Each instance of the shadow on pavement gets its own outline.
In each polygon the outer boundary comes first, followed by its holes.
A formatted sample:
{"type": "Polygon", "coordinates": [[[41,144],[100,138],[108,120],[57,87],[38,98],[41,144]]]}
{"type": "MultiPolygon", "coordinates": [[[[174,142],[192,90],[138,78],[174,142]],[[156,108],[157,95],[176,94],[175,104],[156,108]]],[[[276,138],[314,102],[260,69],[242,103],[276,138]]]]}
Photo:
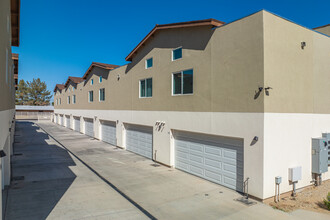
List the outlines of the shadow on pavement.
{"type": "Polygon", "coordinates": [[[12,157],[12,180],[8,192],[5,214],[5,220],[32,219],[30,220],[46,219],[76,178],[76,175],[71,171],[70,166],[76,165],[66,150],[59,146],[36,126],[33,122],[25,121],[18,121],[16,125],[14,148],[14,153],[12,157]]]}

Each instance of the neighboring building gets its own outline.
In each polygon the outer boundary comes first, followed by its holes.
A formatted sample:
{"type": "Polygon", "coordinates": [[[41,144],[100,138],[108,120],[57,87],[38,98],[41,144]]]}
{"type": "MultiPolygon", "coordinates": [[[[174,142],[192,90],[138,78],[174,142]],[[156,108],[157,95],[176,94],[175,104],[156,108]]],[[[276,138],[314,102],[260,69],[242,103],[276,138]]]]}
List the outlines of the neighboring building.
{"type": "Polygon", "coordinates": [[[314,30],[315,30],[326,35],[330,36],[330,24],[328,24],[326,25],[314,28],[314,30]]]}
{"type": "Polygon", "coordinates": [[[51,119],[51,116],[54,112],[54,106],[36,106],[20,105],[16,105],[16,112],[15,116],[16,120],[22,119],[39,120],[47,119],[51,119]]]}
{"type": "MultiPolygon", "coordinates": [[[[302,178],[297,184],[297,189],[310,185],[313,178],[311,170],[311,138],[322,136],[322,132],[330,132],[330,101],[328,97],[330,84],[330,41],[329,37],[263,10],[228,24],[212,19],[163,25],[157,25],[125,59],[131,63],[118,67],[113,64],[109,67],[92,65],[85,74],[82,82],[57,86],[54,91],[55,109],[55,122],[117,146],[121,147],[166,165],[171,166],[239,191],[243,191],[243,182],[248,178],[249,193],[255,197],[265,199],[274,196],[276,176],[282,176],[281,193],[292,191],[292,186],[288,179],[288,168],[302,166],[302,178]]],[[[322,175],[324,180],[330,179],[330,171],[322,175]]]]}
{"type": "MultiPolygon", "coordinates": [[[[14,77],[17,78],[18,59],[18,55],[12,55],[11,46],[19,46],[19,26],[20,4],[20,0],[1,0],[0,3],[0,72],[0,80],[1,84],[0,89],[1,98],[0,107],[0,151],[4,151],[0,153],[1,157],[1,171],[0,180],[2,191],[5,186],[10,184],[10,178],[11,174],[10,169],[10,157],[12,153],[12,148],[14,137],[15,121],[14,117],[15,111],[15,87],[16,83],[14,77]],[[3,153],[4,152],[6,156],[3,153]]],[[[2,215],[2,205],[0,206],[0,215],[2,215]]],[[[0,202],[2,203],[2,194],[1,192],[0,202]]]]}

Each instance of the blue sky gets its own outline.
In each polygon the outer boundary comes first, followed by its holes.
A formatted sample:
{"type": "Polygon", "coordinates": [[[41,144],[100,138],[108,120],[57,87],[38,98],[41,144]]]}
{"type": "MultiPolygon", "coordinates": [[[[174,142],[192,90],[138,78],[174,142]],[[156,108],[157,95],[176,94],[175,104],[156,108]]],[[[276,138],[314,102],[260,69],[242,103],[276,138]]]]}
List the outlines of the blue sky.
{"type": "Polygon", "coordinates": [[[207,1],[209,0],[197,1],[192,0],[186,1],[173,0],[161,1],[146,1],[76,0],[21,0],[20,48],[13,47],[13,52],[19,53],[19,79],[30,80],[38,77],[48,85],[48,89],[53,90],[56,83],[64,83],[69,75],[81,77],[93,61],[121,65],[126,64],[125,58],[156,24],[162,24],[185,21],[213,18],[226,22],[230,22],[260,10],[265,9],[307,27],[312,28],[330,23],[330,0],[324,0],[227,0],[207,1]]]}

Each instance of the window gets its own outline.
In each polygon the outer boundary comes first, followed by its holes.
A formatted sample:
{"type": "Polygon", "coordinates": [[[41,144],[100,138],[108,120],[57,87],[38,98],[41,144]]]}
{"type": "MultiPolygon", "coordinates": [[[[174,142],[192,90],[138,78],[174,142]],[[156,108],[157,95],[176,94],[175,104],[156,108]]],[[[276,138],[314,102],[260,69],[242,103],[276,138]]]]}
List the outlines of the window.
{"type": "Polygon", "coordinates": [[[71,92],[71,88],[69,88],[69,92],[71,92]]]}
{"type": "Polygon", "coordinates": [[[105,101],[105,89],[103,88],[99,90],[99,101],[105,101]]]}
{"type": "Polygon", "coordinates": [[[140,80],[140,98],[147,97],[152,97],[152,78],[150,78],[146,79],[140,80]]]}
{"type": "Polygon", "coordinates": [[[152,67],[153,65],[153,58],[150,58],[146,60],[145,63],[145,68],[147,69],[152,67]]]}
{"type": "Polygon", "coordinates": [[[178,48],[173,50],[172,51],[172,61],[182,58],[182,48],[178,48]]]}
{"type": "Polygon", "coordinates": [[[77,103],[76,102],[76,95],[73,95],[72,100],[73,104],[77,103]]]}
{"type": "Polygon", "coordinates": [[[102,83],[102,76],[100,76],[99,79],[99,83],[102,83]]]}
{"type": "Polygon", "coordinates": [[[89,91],[89,102],[93,102],[93,91],[89,91]]]}
{"type": "Polygon", "coordinates": [[[93,80],[92,78],[90,84],[93,85],[93,80]]]}
{"type": "Polygon", "coordinates": [[[189,70],[187,70],[176,73],[173,73],[172,78],[172,93],[173,95],[192,94],[193,92],[193,70],[191,69],[189,70]]]}
{"type": "Polygon", "coordinates": [[[70,96],[68,96],[68,101],[67,99],[69,105],[70,103],[70,96]]]}
{"type": "Polygon", "coordinates": [[[59,104],[61,104],[61,97],[59,100],[59,104]]]}
{"type": "Polygon", "coordinates": [[[58,99],[55,100],[55,105],[58,105],[58,99]]]}
{"type": "Polygon", "coordinates": [[[72,87],[72,91],[74,91],[74,89],[76,88],[72,87]]]}

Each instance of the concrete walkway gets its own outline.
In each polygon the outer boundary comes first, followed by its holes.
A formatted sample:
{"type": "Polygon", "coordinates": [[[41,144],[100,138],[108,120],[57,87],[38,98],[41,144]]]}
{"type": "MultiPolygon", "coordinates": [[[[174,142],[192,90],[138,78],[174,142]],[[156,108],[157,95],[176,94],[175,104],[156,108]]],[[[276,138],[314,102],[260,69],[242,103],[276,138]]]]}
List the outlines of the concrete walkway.
{"type": "Polygon", "coordinates": [[[13,180],[9,189],[8,194],[5,217],[6,220],[19,220],[64,219],[148,219],[144,214],[109,186],[80,162],[71,155],[38,127],[30,122],[17,122],[14,149],[14,155],[12,161],[12,174],[13,180]]]}
{"type": "MultiPolygon", "coordinates": [[[[54,198],[41,214],[51,219],[83,219],[87,217],[91,219],[133,219],[146,218],[169,219],[304,219],[301,214],[297,215],[276,210],[259,202],[253,205],[249,206],[234,200],[242,197],[234,191],[178,170],[156,165],[150,160],[127,151],[115,147],[71,130],[49,122],[37,123],[45,131],[80,159],[84,165],[78,160],[74,158],[50,138],[34,126],[38,138],[61,150],[61,156],[57,155],[54,159],[54,166],[49,168],[48,176],[59,166],[64,168],[57,171],[58,176],[54,175],[54,182],[61,181],[66,174],[68,180],[58,194],[54,193],[54,198]]],[[[15,208],[21,208],[22,204],[16,205],[15,200],[21,201],[17,192],[17,198],[13,197],[13,188],[9,193],[8,214],[9,219],[19,219],[12,216],[15,208]]],[[[14,170],[14,176],[25,176],[25,182],[28,174],[34,170],[28,167],[19,173],[14,170]]],[[[32,135],[25,135],[24,129],[29,129],[27,125],[17,123],[20,131],[28,141],[32,135]]],[[[330,216],[308,212],[310,216],[320,219],[327,219],[330,216]]],[[[28,152],[32,150],[24,144],[26,160],[29,160],[28,152]]],[[[55,155],[49,152],[46,161],[51,159],[55,155]]],[[[34,190],[28,187],[24,187],[27,194],[34,190]]],[[[36,205],[30,208],[32,213],[39,206],[36,205]]],[[[52,191],[53,187],[46,187],[45,192],[52,191]]],[[[15,146],[15,152],[23,150],[15,146]]],[[[44,198],[44,204],[51,200],[44,198]]],[[[30,202],[36,197],[30,196],[30,202]]],[[[63,184],[57,183],[57,187],[63,184]]],[[[34,219],[44,219],[42,218],[30,218],[34,219]]],[[[45,152],[40,159],[46,154],[45,152]]]]}

